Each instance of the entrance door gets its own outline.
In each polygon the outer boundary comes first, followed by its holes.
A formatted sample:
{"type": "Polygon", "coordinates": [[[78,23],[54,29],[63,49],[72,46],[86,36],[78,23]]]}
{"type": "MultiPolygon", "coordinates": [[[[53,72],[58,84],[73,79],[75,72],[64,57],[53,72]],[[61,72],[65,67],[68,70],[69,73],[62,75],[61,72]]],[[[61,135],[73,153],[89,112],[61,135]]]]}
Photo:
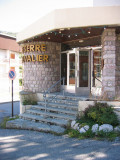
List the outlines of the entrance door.
{"type": "Polygon", "coordinates": [[[76,78],[75,77],[76,81],[76,88],[75,86],[76,94],[79,95],[84,96],[88,96],[90,92],[90,55],[89,50],[82,50],[76,49],[76,76],[75,74],[76,78]]]}
{"type": "Polygon", "coordinates": [[[68,52],[67,55],[67,91],[73,93],[75,93],[75,52],[76,51],[72,50],[68,52]]]}

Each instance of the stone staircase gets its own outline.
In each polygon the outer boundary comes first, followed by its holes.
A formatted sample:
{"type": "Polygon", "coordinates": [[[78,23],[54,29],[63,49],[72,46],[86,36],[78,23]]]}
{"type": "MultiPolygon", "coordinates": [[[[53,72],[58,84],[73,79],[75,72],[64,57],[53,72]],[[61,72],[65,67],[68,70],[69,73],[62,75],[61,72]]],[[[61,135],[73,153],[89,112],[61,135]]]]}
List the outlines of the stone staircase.
{"type": "Polygon", "coordinates": [[[54,99],[55,95],[50,94],[50,95],[47,99],[47,109],[45,113],[45,105],[44,101],[42,101],[38,102],[38,105],[34,105],[24,113],[19,115],[20,118],[12,121],[7,122],[7,128],[16,128],[23,129],[34,130],[38,131],[54,133],[59,134],[63,133],[65,130],[65,129],[69,123],[71,121],[76,119],[78,108],[78,101],[82,99],[80,97],[70,96],[64,96],[60,95],[55,98],[54,99]]]}

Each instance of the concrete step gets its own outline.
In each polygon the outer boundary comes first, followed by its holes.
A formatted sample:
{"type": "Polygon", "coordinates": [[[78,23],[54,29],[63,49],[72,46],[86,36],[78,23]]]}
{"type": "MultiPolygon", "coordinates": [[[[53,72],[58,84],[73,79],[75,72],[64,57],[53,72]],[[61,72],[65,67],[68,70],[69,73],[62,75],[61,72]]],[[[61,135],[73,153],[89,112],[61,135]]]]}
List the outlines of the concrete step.
{"type": "Polygon", "coordinates": [[[48,132],[51,133],[62,134],[65,130],[64,128],[59,126],[46,124],[41,123],[37,122],[35,122],[27,120],[19,119],[15,119],[17,120],[8,121],[6,125],[6,128],[21,129],[29,130],[40,131],[48,133],[48,132]]]}
{"type": "Polygon", "coordinates": [[[50,98],[57,97],[55,98],[66,100],[64,99],[68,100],[81,101],[89,100],[88,99],[88,97],[81,97],[73,95],[64,95],[66,96],[60,95],[56,95],[51,93],[47,96],[50,98]]]}
{"type": "MultiPolygon", "coordinates": [[[[63,113],[71,115],[75,115],[76,116],[77,115],[77,111],[75,111],[64,109],[52,107],[48,107],[47,105],[46,109],[47,111],[59,113],[63,113]]],[[[45,110],[45,106],[35,105],[31,107],[33,108],[31,109],[41,110],[45,110]]]]}
{"type": "MultiPolygon", "coordinates": [[[[51,107],[64,108],[76,111],[78,111],[78,106],[73,105],[75,106],[71,105],[58,103],[50,102],[51,103],[47,103],[47,106],[51,107]]],[[[40,101],[39,100],[38,105],[43,106],[45,106],[45,102],[44,101],[40,101]]]]}
{"type": "Polygon", "coordinates": [[[49,117],[62,119],[73,120],[77,119],[76,118],[76,116],[67,115],[65,114],[60,114],[59,112],[59,114],[48,112],[45,113],[45,111],[40,111],[32,109],[30,109],[26,111],[26,113],[38,115],[48,116],[49,117]]]}
{"type": "Polygon", "coordinates": [[[42,122],[50,124],[54,125],[52,124],[64,127],[66,127],[68,123],[68,121],[63,119],[56,119],[43,116],[38,115],[34,115],[26,113],[22,114],[21,113],[19,117],[26,120],[32,120],[36,122],[42,122]]]}
{"type": "Polygon", "coordinates": [[[47,102],[59,103],[71,105],[76,106],[78,106],[78,101],[66,99],[62,99],[54,98],[49,97],[48,99],[47,97],[47,102]]]}

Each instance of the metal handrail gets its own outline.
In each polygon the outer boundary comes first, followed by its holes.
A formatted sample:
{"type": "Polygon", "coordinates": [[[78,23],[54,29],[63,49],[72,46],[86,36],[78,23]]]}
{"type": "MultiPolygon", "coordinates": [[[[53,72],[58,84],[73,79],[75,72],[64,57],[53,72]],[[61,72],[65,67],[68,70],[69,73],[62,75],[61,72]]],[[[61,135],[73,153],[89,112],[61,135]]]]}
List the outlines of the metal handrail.
{"type": "Polygon", "coordinates": [[[46,101],[47,99],[46,94],[49,93],[50,93],[51,89],[52,89],[59,83],[63,80],[63,97],[64,95],[64,87],[65,81],[65,77],[62,78],[54,84],[44,92],[43,96],[45,100],[45,111],[46,113],[47,102],[46,101]]]}
{"type": "Polygon", "coordinates": [[[100,82],[102,83],[102,81],[98,79],[98,78],[94,76],[95,78],[96,79],[100,82]]]}

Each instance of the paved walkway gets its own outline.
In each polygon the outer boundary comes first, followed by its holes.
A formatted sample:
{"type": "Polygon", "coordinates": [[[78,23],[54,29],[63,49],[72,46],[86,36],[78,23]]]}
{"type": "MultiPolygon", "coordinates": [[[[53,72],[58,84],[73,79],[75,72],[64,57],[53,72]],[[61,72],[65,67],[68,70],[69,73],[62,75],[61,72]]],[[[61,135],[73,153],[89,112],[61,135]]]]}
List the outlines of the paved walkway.
{"type": "MultiPolygon", "coordinates": [[[[72,138],[68,138],[68,136],[57,136],[50,134],[43,133],[34,131],[19,130],[9,129],[1,129],[0,127],[0,160],[120,160],[120,141],[112,142],[105,141],[85,140],[80,140],[72,138]]],[[[10,116],[11,116],[11,104],[10,102],[8,103],[0,103],[0,122],[2,121],[3,117],[10,116]]],[[[14,102],[14,115],[19,114],[19,103],[21,102],[14,102]]]]}
{"type": "MultiPolygon", "coordinates": [[[[0,103],[0,124],[1,122],[2,121],[4,117],[11,117],[12,113],[12,106],[11,102],[8,102],[4,103],[0,103]]],[[[16,102],[14,102],[13,107],[13,111],[14,115],[18,115],[20,112],[20,102],[18,101],[16,102]]]]}
{"type": "Polygon", "coordinates": [[[109,142],[105,141],[85,140],[80,140],[72,138],[68,138],[67,136],[57,136],[50,134],[42,133],[34,131],[17,130],[11,129],[13,130],[4,129],[0,129],[0,160],[119,160],[120,158],[120,142],[109,142]]]}

